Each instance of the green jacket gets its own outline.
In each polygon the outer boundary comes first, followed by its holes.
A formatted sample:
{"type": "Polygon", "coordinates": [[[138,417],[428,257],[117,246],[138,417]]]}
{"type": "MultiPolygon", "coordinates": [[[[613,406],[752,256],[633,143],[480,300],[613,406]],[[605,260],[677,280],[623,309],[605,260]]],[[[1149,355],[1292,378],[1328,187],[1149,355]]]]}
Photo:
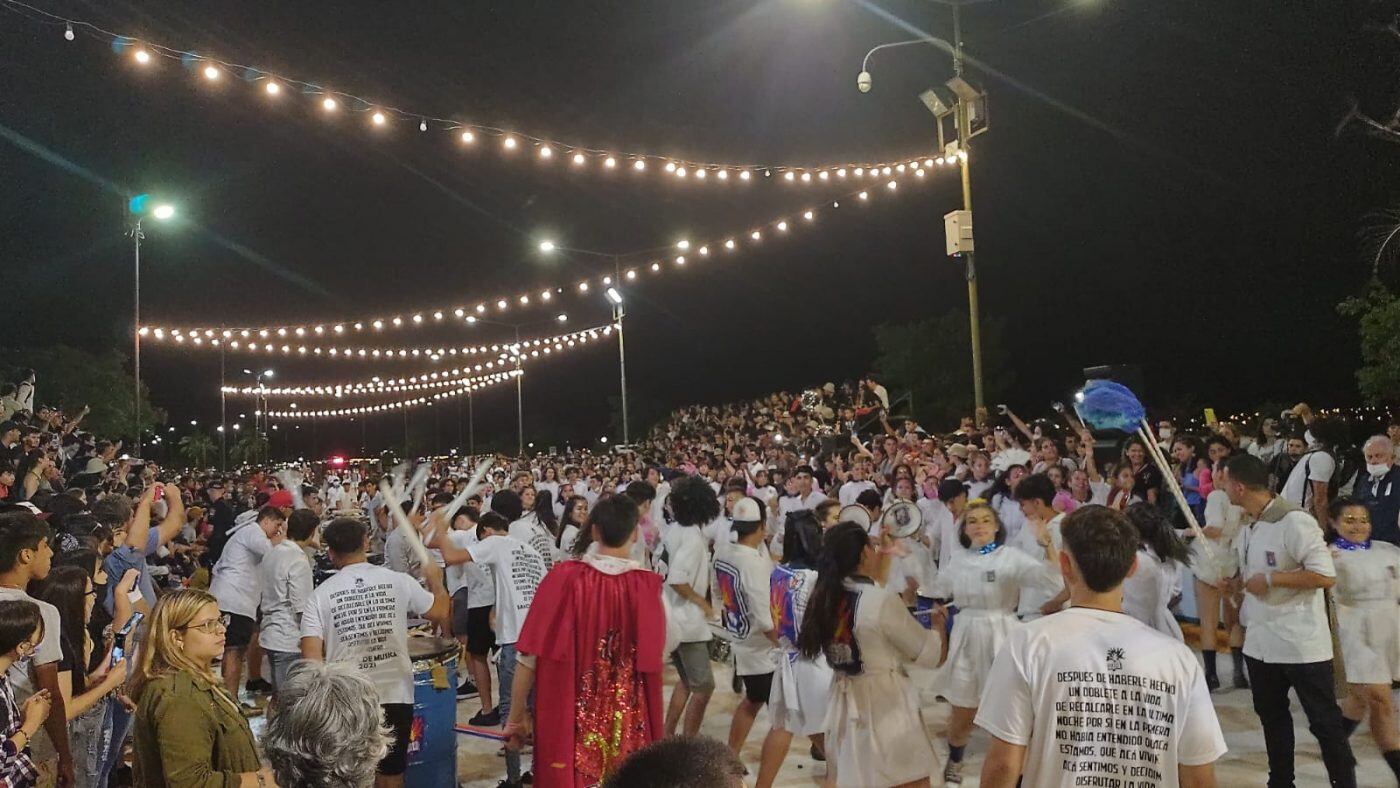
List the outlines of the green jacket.
{"type": "Polygon", "coordinates": [[[246,720],[223,692],[186,672],[177,672],[151,680],[141,693],[133,725],[135,785],[139,788],[237,788],[241,773],[257,772],[261,767],[253,735],[246,720]]]}

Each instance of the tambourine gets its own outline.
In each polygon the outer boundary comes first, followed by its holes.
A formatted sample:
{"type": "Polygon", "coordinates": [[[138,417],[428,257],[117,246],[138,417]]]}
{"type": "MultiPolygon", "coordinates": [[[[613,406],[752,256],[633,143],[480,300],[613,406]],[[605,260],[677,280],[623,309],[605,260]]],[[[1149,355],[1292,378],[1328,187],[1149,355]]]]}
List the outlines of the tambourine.
{"type": "Polygon", "coordinates": [[[868,510],[857,504],[852,504],[843,507],[839,510],[838,517],[838,522],[853,522],[862,526],[867,532],[871,532],[872,521],[868,510]]]}
{"type": "Polygon", "coordinates": [[[899,501],[886,508],[881,519],[881,526],[893,536],[899,538],[909,537],[917,533],[922,528],[922,514],[915,504],[907,501],[899,501]]]}

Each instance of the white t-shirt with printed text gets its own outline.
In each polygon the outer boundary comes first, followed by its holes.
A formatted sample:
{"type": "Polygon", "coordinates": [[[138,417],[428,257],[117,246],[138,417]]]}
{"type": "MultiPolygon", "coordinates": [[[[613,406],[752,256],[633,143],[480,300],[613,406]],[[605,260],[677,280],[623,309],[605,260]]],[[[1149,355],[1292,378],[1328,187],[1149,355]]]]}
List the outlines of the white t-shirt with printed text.
{"type": "Polygon", "coordinates": [[[481,540],[467,548],[476,562],[490,568],[495,587],[495,634],[498,645],[507,645],[515,643],[537,589],[547,571],[544,559],[532,546],[512,536],[497,534],[481,540]]]}
{"type": "Polygon", "coordinates": [[[350,663],[377,686],[380,704],[411,704],[414,698],[412,664],[408,651],[408,618],[425,614],[433,605],[433,596],[408,575],[367,563],[355,563],[342,569],[315,589],[302,617],[301,636],[323,639],[325,661],[350,663]]]}
{"type": "Polygon", "coordinates": [[[1199,661],[1184,644],[1152,629],[1126,614],[1087,608],[1072,608],[1013,629],[994,661],[975,722],[998,739],[1027,748],[1021,788],[1146,785],[1173,788],[1179,785],[1177,767],[1210,764],[1227,751],[1199,661]]]}

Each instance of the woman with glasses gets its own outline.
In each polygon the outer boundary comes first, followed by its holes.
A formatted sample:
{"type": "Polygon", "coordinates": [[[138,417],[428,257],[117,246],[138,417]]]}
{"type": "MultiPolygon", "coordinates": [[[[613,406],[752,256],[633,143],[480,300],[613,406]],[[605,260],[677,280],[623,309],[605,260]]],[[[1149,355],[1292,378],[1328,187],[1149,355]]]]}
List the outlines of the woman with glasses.
{"type": "Polygon", "coordinates": [[[21,705],[16,705],[9,677],[9,667],[27,661],[43,638],[43,624],[38,606],[32,602],[21,600],[0,600],[0,784],[16,788],[31,788],[36,782],[40,772],[31,757],[29,744],[48,716],[51,701],[47,690],[38,690],[21,705]]]}
{"type": "Polygon", "coordinates": [[[211,664],[223,654],[229,617],[219,611],[217,600],[205,591],[179,590],[161,598],[153,610],[136,677],[137,710],[133,729],[135,785],[172,786],[236,785],[245,788],[264,788],[275,784],[271,772],[261,768],[252,733],[235,699],[228,694],[211,664]]]}

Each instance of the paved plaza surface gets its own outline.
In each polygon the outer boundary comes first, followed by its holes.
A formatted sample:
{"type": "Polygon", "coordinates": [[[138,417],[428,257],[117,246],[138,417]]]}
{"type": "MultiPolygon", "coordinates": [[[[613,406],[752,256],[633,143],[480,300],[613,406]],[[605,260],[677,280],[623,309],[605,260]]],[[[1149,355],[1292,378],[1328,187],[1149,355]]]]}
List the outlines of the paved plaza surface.
{"type": "MultiPolygon", "coordinates": [[[[1216,774],[1219,786],[1265,786],[1267,775],[1267,762],[1262,734],[1247,690],[1220,690],[1213,697],[1229,751],[1217,765],[1216,774]]],[[[493,788],[504,776],[504,759],[498,755],[498,743],[467,736],[459,736],[458,776],[466,788],[493,788]]],[[[1297,750],[1296,763],[1298,788],[1328,785],[1316,741],[1307,730],[1307,722],[1295,697],[1293,705],[1297,750]]],[[[1363,723],[1351,740],[1358,762],[1358,785],[1376,788],[1397,784],[1369,735],[1369,723],[1363,723]]],[[[805,738],[795,737],[776,785],[790,787],[822,785],[826,765],[812,760],[808,755],[809,743],[805,738]]],[[[716,665],[717,686],[701,733],[726,742],[731,715],[741,696],[730,689],[730,669],[716,665]]],[[[946,741],[944,737],[950,708],[926,689],[922,693],[925,718],[940,754],[946,758],[946,741]]],[[[988,735],[977,729],[968,748],[963,785],[967,788],[978,785],[978,775],[988,746],[988,735]]],[[[757,719],[741,757],[753,776],[757,771],[761,742],[769,726],[766,709],[757,719]]],[[[477,699],[469,699],[458,703],[458,720],[462,722],[480,709],[477,699]]],[[[913,670],[911,675],[920,687],[931,687],[933,672],[913,670]]],[[[1222,680],[1227,682],[1232,674],[1228,654],[1221,654],[1222,680]]],[[[675,669],[667,667],[665,699],[676,680],[675,669]]]]}

